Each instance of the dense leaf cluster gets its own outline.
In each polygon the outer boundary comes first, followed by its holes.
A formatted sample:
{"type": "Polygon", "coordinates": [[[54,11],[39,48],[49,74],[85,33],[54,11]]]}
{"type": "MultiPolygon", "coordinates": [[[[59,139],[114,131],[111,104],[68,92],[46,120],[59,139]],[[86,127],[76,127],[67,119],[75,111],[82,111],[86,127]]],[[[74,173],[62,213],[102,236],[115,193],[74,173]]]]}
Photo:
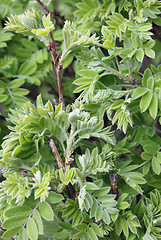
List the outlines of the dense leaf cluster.
{"type": "Polygon", "coordinates": [[[0,3],[0,111],[1,142],[0,159],[1,178],[0,187],[0,229],[1,239],[34,240],[57,239],[90,240],[106,239],[117,240],[154,240],[161,239],[161,140],[160,136],[161,112],[161,69],[159,52],[161,45],[155,34],[155,28],[160,29],[161,22],[160,15],[161,1],[157,0],[112,0],[76,0],[48,1],[10,0],[0,3]]]}

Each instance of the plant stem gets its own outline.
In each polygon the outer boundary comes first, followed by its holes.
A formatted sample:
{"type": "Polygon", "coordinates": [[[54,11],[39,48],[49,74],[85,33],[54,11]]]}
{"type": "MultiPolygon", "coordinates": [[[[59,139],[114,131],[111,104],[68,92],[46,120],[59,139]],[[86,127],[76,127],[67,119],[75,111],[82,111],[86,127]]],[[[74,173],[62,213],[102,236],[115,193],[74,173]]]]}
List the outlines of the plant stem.
{"type": "Polygon", "coordinates": [[[45,12],[47,14],[51,13],[50,12],[46,6],[39,0],[37,0],[37,1],[41,7],[45,12]]]}
{"type": "Polygon", "coordinates": [[[25,172],[21,172],[21,174],[25,177],[35,178],[34,177],[34,176],[29,174],[25,172]]]}
{"type": "Polygon", "coordinates": [[[52,41],[50,47],[49,45],[49,49],[51,53],[53,60],[54,64],[55,72],[57,79],[58,91],[59,99],[59,103],[63,104],[62,105],[62,109],[64,110],[65,109],[64,98],[63,100],[62,86],[61,82],[60,73],[62,66],[63,65],[58,64],[58,59],[57,61],[58,56],[56,54],[56,50],[55,41],[51,32],[50,31],[50,36],[52,41]]]}
{"type": "Polygon", "coordinates": [[[49,139],[47,143],[48,143],[51,148],[52,152],[54,155],[57,162],[58,168],[62,168],[62,166],[64,170],[64,165],[59,153],[55,144],[53,140],[54,139],[49,139]]]}
{"type": "Polygon", "coordinates": [[[55,19],[56,21],[56,25],[60,27],[61,28],[63,28],[65,19],[64,16],[61,16],[59,11],[57,10],[58,8],[59,3],[57,0],[56,5],[56,10],[51,11],[39,0],[37,0],[38,3],[45,12],[47,14],[51,13],[50,14],[51,18],[55,19]]]}
{"type": "MultiPolygon", "coordinates": [[[[49,46],[49,49],[51,53],[53,60],[55,69],[55,73],[57,78],[58,91],[59,99],[59,103],[62,103],[62,108],[64,111],[65,107],[64,101],[63,99],[62,86],[61,82],[60,71],[62,67],[62,65],[58,64],[57,59],[56,50],[55,41],[51,32],[50,31],[50,36],[52,41],[51,44],[51,46],[49,46]]],[[[60,16],[59,12],[57,11],[50,12],[48,8],[39,0],[37,0],[37,1],[42,8],[45,12],[47,14],[51,13],[50,14],[52,18],[56,19],[56,24],[62,27],[63,27],[64,23],[64,17],[65,16],[60,16]],[[63,22],[63,23],[60,23],[59,19],[57,18],[60,18],[63,22]]]]}
{"type": "Polygon", "coordinates": [[[116,196],[115,200],[116,199],[117,201],[118,197],[118,185],[117,180],[118,182],[118,177],[116,173],[111,173],[110,175],[110,179],[112,190],[112,191],[116,196]]]}

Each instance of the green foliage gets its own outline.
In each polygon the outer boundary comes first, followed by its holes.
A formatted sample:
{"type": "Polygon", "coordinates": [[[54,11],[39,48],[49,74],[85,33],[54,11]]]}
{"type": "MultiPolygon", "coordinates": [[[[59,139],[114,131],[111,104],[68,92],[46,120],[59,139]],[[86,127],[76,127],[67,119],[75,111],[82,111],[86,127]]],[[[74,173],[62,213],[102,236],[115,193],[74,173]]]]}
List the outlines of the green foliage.
{"type": "Polygon", "coordinates": [[[61,64],[63,64],[64,59],[75,50],[80,49],[84,48],[82,47],[87,47],[90,45],[97,45],[98,43],[98,39],[95,35],[90,36],[90,32],[89,31],[85,34],[82,34],[82,32],[77,31],[76,26],[75,24],[68,21],[66,21],[63,30],[64,48],[61,56],[60,63],[61,64]]]}
{"type": "Polygon", "coordinates": [[[29,10],[22,14],[21,14],[17,16],[12,16],[12,18],[8,18],[8,23],[7,21],[5,29],[11,30],[17,32],[17,33],[21,33],[26,35],[35,36],[47,45],[49,44],[49,35],[50,31],[54,29],[54,26],[51,20],[50,19],[50,14],[48,14],[47,18],[45,15],[41,18],[35,10],[29,11],[29,10]]]}
{"type": "MultiPolygon", "coordinates": [[[[8,83],[8,84],[0,80],[1,86],[2,84],[1,93],[1,97],[0,102],[4,103],[6,106],[6,108],[13,107],[13,106],[21,104],[27,101],[27,99],[23,96],[26,95],[30,92],[26,89],[22,88],[19,88],[24,84],[24,80],[22,79],[16,79],[12,81],[8,83]]],[[[3,57],[5,58],[0,60],[3,65],[4,70],[6,66],[6,69],[8,64],[8,66],[10,65],[10,59],[13,63],[14,59],[8,58],[3,57]]],[[[7,68],[6,70],[7,72],[7,68]]]]}
{"type": "Polygon", "coordinates": [[[1,19],[3,19],[8,16],[12,14],[18,14],[20,11],[22,7],[19,1],[15,2],[11,0],[7,1],[8,0],[4,0],[4,1],[0,3],[0,13],[1,19]]]}
{"type": "Polygon", "coordinates": [[[5,42],[10,40],[12,38],[13,34],[11,33],[9,33],[5,31],[2,29],[0,31],[0,48],[3,48],[7,46],[7,42],[6,44],[5,42]]]}
{"type": "Polygon", "coordinates": [[[16,1],[8,0],[0,4],[0,111],[1,142],[0,159],[1,180],[0,185],[0,217],[1,239],[33,240],[55,239],[92,240],[110,239],[115,240],[154,240],[161,239],[161,184],[161,141],[160,137],[161,109],[161,65],[156,66],[160,61],[160,38],[159,34],[161,22],[160,17],[161,0],[137,0],[133,1],[121,0],[105,1],[85,0],[39,1],[20,0],[16,1]]]}
{"type": "Polygon", "coordinates": [[[137,98],[141,97],[140,106],[141,111],[144,112],[149,108],[149,112],[151,116],[155,119],[157,115],[158,111],[158,107],[159,107],[159,111],[161,111],[160,107],[161,105],[160,100],[161,102],[160,95],[160,79],[155,78],[155,82],[154,80],[151,72],[150,69],[147,69],[144,73],[142,80],[142,87],[136,89],[133,95],[133,99],[137,99],[137,98]]]}
{"type": "Polygon", "coordinates": [[[1,189],[3,189],[3,193],[1,193],[1,196],[3,196],[4,192],[9,197],[8,200],[15,199],[17,204],[23,204],[25,200],[25,197],[29,197],[31,193],[31,188],[30,190],[28,179],[23,179],[21,174],[15,173],[12,176],[11,173],[7,173],[3,176],[5,176],[6,180],[1,183],[1,189]]]}
{"type": "Polygon", "coordinates": [[[97,30],[98,30],[100,26],[100,23],[97,18],[97,22],[96,19],[99,13],[101,6],[98,0],[94,1],[95,0],[88,0],[84,1],[81,1],[76,4],[76,7],[79,9],[75,11],[74,14],[77,18],[78,23],[82,25],[83,29],[87,30],[86,31],[90,28],[97,30]]]}
{"type": "Polygon", "coordinates": [[[103,153],[99,155],[98,153],[98,149],[96,148],[92,151],[91,155],[89,149],[86,149],[85,155],[79,156],[78,163],[79,167],[81,170],[83,175],[86,176],[90,175],[94,175],[98,172],[109,172],[110,166],[108,162],[104,161],[105,156],[104,156],[105,154],[103,153]]]}

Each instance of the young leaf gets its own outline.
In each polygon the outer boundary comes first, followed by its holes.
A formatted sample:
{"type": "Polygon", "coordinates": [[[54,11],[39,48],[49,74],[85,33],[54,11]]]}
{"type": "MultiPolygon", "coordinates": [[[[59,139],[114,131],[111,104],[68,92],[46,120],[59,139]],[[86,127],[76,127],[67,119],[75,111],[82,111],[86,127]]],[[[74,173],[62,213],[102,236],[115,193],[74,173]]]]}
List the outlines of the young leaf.
{"type": "Polygon", "coordinates": [[[147,79],[147,88],[152,91],[153,91],[154,84],[154,80],[153,77],[151,77],[147,79]]]}
{"type": "Polygon", "coordinates": [[[22,205],[24,206],[18,206],[17,208],[17,206],[10,208],[9,209],[5,211],[5,216],[9,218],[12,217],[21,216],[26,217],[30,215],[32,211],[32,208],[28,206],[22,205]]]}
{"type": "Polygon", "coordinates": [[[138,49],[136,52],[136,57],[139,62],[142,62],[144,57],[144,53],[143,49],[138,49]]]}
{"type": "Polygon", "coordinates": [[[95,215],[96,221],[98,221],[102,218],[103,214],[102,207],[99,205],[97,208],[96,213],[95,211],[95,215]]]}
{"type": "Polygon", "coordinates": [[[35,221],[37,226],[38,232],[39,234],[43,234],[43,223],[40,215],[38,210],[36,209],[33,214],[33,218],[35,221]]]}
{"type": "Polygon", "coordinates": [[[32,240],[37,240],[38,238],[38,231],[37,226],[34,219],[33,218],[29,218],[29,220],[27,222],[27,231],[28,237],[32,240]]]}
{"type": "Polygon", "coordinates": [[[158,110],[158,98],[156,94],[154,94],[151,101],[149,108],[149,112],[150,114],[153,118],[154,120],[156,118],[158,110]]]}
{"type": "Polygon", "coordinates": [[[9,229],[9,228],[22,226],[26,221],[26,217],[24,216],[14,216],[16,217],[11,217],[7,219],[3,222],[3,225],[2,225],[4,229],[9,229]]]}
{"type": "Polygon", "coordinates": [[[148,68],[147,68],[144,73],[142,80],[142,84],[144,88],[147,88],[147,79],[151,77],[152,77],[152,73],[150,69],[148,68]]]}
{"type": "Polygon", "coordinates": [[[81,219],[82,219],[81,212],[78,208],[75,212],[75,215],[74,215],[72,223],[74,226],[80,223],[81,219]]]}
{"type": "Polygon", "coordinates": [[[93,79],[96,77],[97,74],[98,73],[92,70],[86,69],[84,70],[80,70],[78,73],[79,75],[86,78],[93,79]]]}
{"type": "Polygon", "coordinates": [[[45,219],[49,221],[52,221],[53,219],[53,211],[50,205],[45,201],[43,203],[42,201],[39,205],[39,209],[41,216],[45,219]]]}
{"type": "Polygon", "coordinates": [[[116,221],[116,232],[118,236],[120,235],[123,229],[123,225],[122,218],[120,215],[116,221]]]}
{"type": "Polygon", "coordinates": [[[158,175],[160,174],[161,168],[160,164],[157,158],[155,157],[153,157],[152,162],[152,167],[154,172],[158,175]]]}
{"type": "Polygon", "coordinates": [[[34,9],[32,10],[27,10],[24,14],[16,15],[18,16],[13,16],[10,18],[8,18],[8,20],[6,23],[5,29],[19,33],[31,36],[35,36],[36,37],[41,41],[45,43],[46,45],[49,44],[49,34],[54,28],[54,26],[51,20],[50,19],[50,15],[49,13],[46,17],[45,14],[42,18],[34,9]]]}
{"type": "Polygon", "coordinates": [[[21,228],[22,227],[13,227],[7,230],[7,231],[3,233],[2,238],[7,239],[9,239],[13,237],[18,234],[21,228]]]}
{"type": "Polygon", "coordinates": [[[52,192],[50,191],[49,195],[47,199],[48,201],[52,203],[56,203],[60,202],[65,198],[60,194],[56,194],[58,193],[52,192]]]}
{"type": "Polygon", "coordinates": [[[28,238],[27,231],[24,227],[20,232],[18,236],[18,240],[28,240],[28,238]]]}
{"type": "Polygon", "coordinates": [[[8,87],[12,89],[15,88],[17,88],[23,85],[25,81],[22,79],[15,79],[17,80],[12,80],[14,81],[9,82],[8,87]]]}
{"type": "Polygon", "coordinates": [[[145,49],[145,53],[148,57],[153,58],[155,58],[155,52],[151,49],[147,49],[149,48],[145,49]]]}
{"type": "Polygon", "coordinates": [[[5,102],[8,98],[8,96],[3,94],[0,94],[0,102],[5,102]]]}
{"type": "Polygon", "coordinates": [[[111,220],[110,216],[107,210],[105,208],[103,211],[103,220],[108,226],[110,224],[111,220]]]}
{"type": "Polygon", "coordinates": [[[124,233],[127,238],[128,238],[129,232],[129,230],[128,225],[126,219],[122,218],[122,228],[124,233]]]}
{"type": "Polygon", "coordinates": [[[98,240],[98,238],[94,230],[90,227],[87,229],[88,236],[89,234],[90,239],[94,240],[98,240]]]}
{"type": "Polygon", "coordinates": [[[140,107],[142,112],[145,112],[149,106],[151,102],[153,95],[153,93],[152,92],[148,92],[143,96],[142,97],[140,103],[140,107]]]}

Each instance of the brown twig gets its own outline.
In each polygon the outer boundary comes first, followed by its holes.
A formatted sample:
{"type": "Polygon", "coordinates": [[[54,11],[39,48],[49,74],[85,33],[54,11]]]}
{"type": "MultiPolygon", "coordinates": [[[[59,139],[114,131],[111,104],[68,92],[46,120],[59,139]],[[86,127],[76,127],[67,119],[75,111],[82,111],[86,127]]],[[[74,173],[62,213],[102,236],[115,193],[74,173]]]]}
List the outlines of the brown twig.
{"type": "Polygon", "coordinates": [[[117,195],[116,196],[116,198],[115,198],[117,201],[118,197],[118,177],[116,173],[110,173],[110,180],[113,194],[117,195]]]}
{"type": "Polygon", "coordinates": [[[22,175],[26,177],[34,178],[34,176],[29,174],[25,172],[21,172],[22,175]]]}
{"type": "MultiPolygon", "coordinates": [[[[56,50],[55,41],[51,32],[50,31],[51,42],[48,47],[49,50],[52,56],[54,64],[55,72],[57,79],[58,92],[59,98],[59,103],[62,103],[62,109],[65,109],[65,106],[63,98],[62,87],[60,73],[60,71],[62,67],[62,65],[58,64],[58,56],[56,54],[56,50]]],[[[51,18],[57,19],[56,20],[56,24],[62,27],[63,27],[64,23],[64,17],[65,16],[61,16],[59,12],[56,10],[55,10],[52,12],[50,12],[48,8],[40,1],[42,0],[37,0],[37,1],[41,7],[45,12],[47,14],[51,13],[50,14],[51,18]],[[63,21],[63,22],[61,25],[59,18],[60,19],[63,21]]]]}
{"type": "MultiPolygon", "coordinates": [[[[38,3],[45,12],[47,14],[51,13],[50,14],[51,18],[55,19],[56,21],[56,25],[62,28],[63,28],[65,20],[64,16],[61,16],[59,11],[57,10],[50,11],[40,0],[37,0],[38,3]]],[[[57,8],[58,10],[58,5],[57,8]]]]}
{"type": "Polygon", "coordinates": [[[52,56],[54,64],[55,72],[57,79],[58,88],[59,102],[60,103],[62,104],[62,108],[65,109],[64,98],[63,100],[62,86],[61,82],[60,73],[62,66],[63,65],[58,64],[58,58],[56,54],[56,50],[55,41],[51,32],[50,31],[50,36],[52,41],[50,45],[49,44],[48,48],[52,56]]]}
{"type": "Polygon", "coordinates": [[[48,139],[48,142],[47,142],[51,148],[52,152],[54,155],[57,162],[58,168],[59,168],[63,167],[64,170],[64,166],[64,165],[59,153],[55,144],[53,140],[54,139],[48,139]]]}
{"type": "MultiPolygon", "coordinates": [[[[49,146],[50,146],[53,153],[55,157],[57,162],[58,168],[62,168],[62,166],[65,171],[67,166],[65,164],[65,168],[63,162],[60,156],[53,140],[54,139],[49,139],[48,142],[49,146]]],[[[76,195],[75,186],[70,183],[69,183],[64,190],[68,195],[70,199],[75,199],[76,195]]]]}
{"type": "Polygon", "coordinates": [[[51,13],[50,12],[46,6],[39,0],[37,0],[37,1],[41,7],[45,12],[47,14],[51,13]]]}

